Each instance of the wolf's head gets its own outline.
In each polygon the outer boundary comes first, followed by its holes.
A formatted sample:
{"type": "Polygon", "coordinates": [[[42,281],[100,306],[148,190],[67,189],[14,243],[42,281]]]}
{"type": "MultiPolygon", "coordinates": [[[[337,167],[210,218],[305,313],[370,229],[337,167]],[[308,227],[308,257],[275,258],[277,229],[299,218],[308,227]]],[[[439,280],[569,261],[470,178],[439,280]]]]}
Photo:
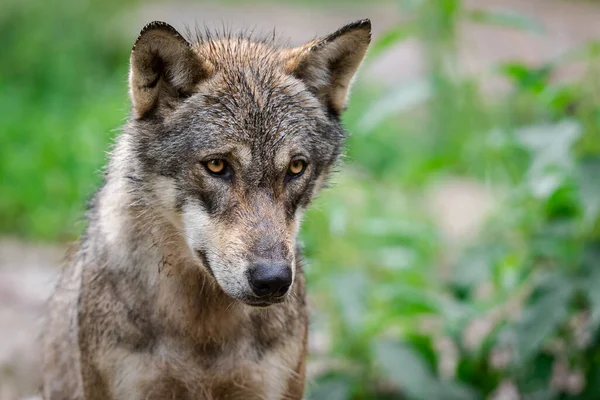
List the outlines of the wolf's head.
{"type": "Polygon", "coordinates": [[[129,80],[133,114],[125,131],[135,155],[136,180],[155,183],[144,189],[183,236],[199,266],[213,277],[226,294],[249,305],[266,306],[283,300],[294,280],[296,238],[302,213],[325,180],[337,158],[345,135],[339,119],[345,107],[349,88],[370,41],[370,20],[363,20],[348,25],[332,34],[297,48],[281,48],[272,40],[257,40],[241,36],[204,34],[190,43],[171,26],[160,22],[151,23],[143,29],[133,48],[129,80]]]}

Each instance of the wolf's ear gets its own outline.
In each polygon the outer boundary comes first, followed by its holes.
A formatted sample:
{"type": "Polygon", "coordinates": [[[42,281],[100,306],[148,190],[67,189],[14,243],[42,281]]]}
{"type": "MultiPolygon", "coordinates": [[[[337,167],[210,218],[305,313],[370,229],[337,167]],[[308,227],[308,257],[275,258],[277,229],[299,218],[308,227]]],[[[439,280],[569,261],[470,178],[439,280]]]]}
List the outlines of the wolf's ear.
{"type": "Polygon", "coordinates": [[[146,25],[140,33],[133,47],[130,59],[129,88],[134,111],[137,117],[140,118],[156,110],[161,111],[165,108],[172,108],[179,99],[188,97],[192,94],[197,83],[208,76],[207,66],[202,64],[188,42],[171,26],[167,23],[155,21],[146,25]]]}
{"type": "Polygon", "coordinates": [[[306,84],[328,108],[335,116],[340,116],[346,107],[348,94],[354,76],[364,57],[371,38],[371,23],[369,19],[364,19],[347,25],[333,33],[323,38],[315,40],[291,51],[288,66],[288,70],[306,84]]]}

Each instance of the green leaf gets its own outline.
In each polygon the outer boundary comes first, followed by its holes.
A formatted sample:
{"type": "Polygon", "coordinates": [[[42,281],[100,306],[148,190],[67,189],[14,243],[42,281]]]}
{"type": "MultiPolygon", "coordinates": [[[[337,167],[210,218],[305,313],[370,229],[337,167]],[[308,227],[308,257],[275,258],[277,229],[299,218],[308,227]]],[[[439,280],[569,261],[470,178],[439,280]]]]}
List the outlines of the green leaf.
{"type": "Polygon", "coordinates": [[[566,119],[552,124],[539,124],[520,128],[516,133],[516,138],[521,145],[531,153],[532,161],[528,173],[528,179],[532,194],[538,198],[547,198],[555,192],[561,185],[565,175],[575,167],[572,152],[572,147],[581,134],[581,125],[577,120],[566,119]]]}
{"type": "Polygon", "coordinates": [[[439,387],[437,382],[423,357],[407,345],[401,343],[388,340],[380,340],[375,345],[375,358],[381,367],[382,371],[387,378],[412,398],[419,399],[430,399],[437,398],[439,387]]]}
{"type": "Polygon", "coordinates": [[[380,340],[375,345],[374,353],[376,361],[379,365],[382,373],[412,399],[421,400],[437,399],[442,400],[468,400],[477,398],[474,392],[466,386],[455,382],[440,382],[433,373],[424,357],[408,344],[389,340],[380,340]]]}
{"type": "Polygon", "coordinates": [[[470,20],[478,23],[482,23],[527,31],[538,33],[544,33],[545,30],[542,24],[537,20],[524,14],[512,11],[504,10],[498,10],[494,11],[490,10],[466,10],[466,17],[470,20]]]}
{"type": "Polygon", "coordinates": [[[450,381],[444,381],[440,383],[439,392],[439,399],[448,400],[464,400],[477,399],[482,398],[472,388],[460,382],[450,381]]]}
{"type": "Polygon", "coordinates": [[[364,273],[353,271],[340,275],[336,275],[333,286],[335,290],[342,317],[345,324],[348,328],[354,332],[360,332],[364,326],[363,322],[363,318],[366,314],[365,300],[366,288],[368,281],[364,273]]]}
{"type": "Polygon", "coordinates": [[[588,329],[590,329],[592,334],[596,334],[596,331],[600,325],[600,244],[589,244],[584,252],[584,264],[587,275],[583,283],[582,288],[590,304],[590,320],[588,329]]]}
{"type": "Polygon", "coordinates": [[[527,393],[524,397],[524,399],[529,400],[554,400],[563,399],[563,397],[559,397],[559,394],[555,393],[557,392],[551,388],[543,388],[530,393],[527,393]]]}
{"type": "Polygon", "coordinates": [[[390,48],[413,35],[415,33],[413,25],[408,24],[404,24],[395,27],[385,32],[380,36],[377,39],[370,47],[369,52],[369,60],[374,60],[376,57],[390,48]]]}
{"type": "Polygon", "coordinates": [[[522,311],[522,317],[515,327],[516,345],[516,351],[515,358],[522,361],[527,360],[538,352],[545,341],[549,339],[559,325],[564,322],[568,315],[568,311],[567,307],[573,291],[573,286],[563,275],[555,274],[548,277],[541,287],[539,287],[530,298],[530,302],[522,311]]]}
{"type": "Polygon", "coordinates": [[[491,267],[494,263],[498,255],[497,247],[492,244],[480,247],[467,249],[453,266],[453,272],[451,278],[453,284],[468,291],[474,290],[478,286],[485,282],[490,280],[491,276],[491,267]]]}
{"type": "Polygon", "coordinates": [[[438,354],[435,347],[434,338],[430,336],[424,334],[418,333],[413,333],[411,334],[407,334],[404,339],[421,357],[431,370],[435,369],[438,363],[438,354]]]}
{"type": "Polygon", "coordinates": [[[532,367],[517,376],[518,383],[518,387],[524,392],[530,395],[541,390],[546,389],[550,387],[550,381],[552,377],[552,369],[555,358],[554,356],[544,353],[539,353],[532,361],[532,367]]]}
{"type": "Polygon", "coordinates": [[[380,287],[380,295],[390,306],[390,310],[396,314],[405,316],[414,315],[422,315],[430,313],[439,314],[442,308],[438,297],[439,293],[435,293],[431,290],[424,288],[394,282],[389,284],[382,283],[380,287]]]}
{"type": "Polygon", "coordinates": [[[316,385],[309,389],[308,399],[315,400],[320,400],[324,399],[333,400],[345,400],[350,399],[350,382],[342,377],[327,377],[316,383],[316,385]]]}
{"type": "Polygon", "coordinates": [[[553,64],[548,64],[537,67],[531,67],[521,62],[515,62],[513,61],[500,64],[493,69],[512,81],[520,91],[527,91],[535,93],[540,93],[546,88],[552,72],[553,72],[553,64]]]}
{"type": "Polygon", "coordinates": [[[359,128],[366,131],[373,130],[386,119],[392,116],[397,115],[414,107],[422,104],[431,98],[432,93],[430,82],[424,79],[419,79],[394,89],[381,97],[366,111],[359,124],[359,128]]]}
{"type": "Polygon", "coordinates": [[[583,392],[575,399],[579,400],[598,399],[600,398],[600,363],[592,362],[590,369],[587,373],[586,380],[587,384],[583,392]]]}
{"type": "Polygon", "coordinates": [[[581,199],[584,209],[584,222],[588,227],[592,228],[600,214],[600,158],[588,158],[581,161],[579,167],[579,180],[581,195],[581,199]]]}

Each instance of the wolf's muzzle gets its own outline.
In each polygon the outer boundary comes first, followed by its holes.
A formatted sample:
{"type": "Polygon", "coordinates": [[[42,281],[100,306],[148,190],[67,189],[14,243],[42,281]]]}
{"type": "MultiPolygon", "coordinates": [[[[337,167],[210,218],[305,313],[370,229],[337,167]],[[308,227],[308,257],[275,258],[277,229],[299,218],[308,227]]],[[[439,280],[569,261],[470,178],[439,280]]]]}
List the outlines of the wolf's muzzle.
{"type": "Polygon", "coordinates": [[[275,298],[284,296],[287,293],[292,282],[292,270],[290,264],[284,261],[261,260],[253,264],[249,271],[249,280],[253,293],[260,298],[275,298]]]}

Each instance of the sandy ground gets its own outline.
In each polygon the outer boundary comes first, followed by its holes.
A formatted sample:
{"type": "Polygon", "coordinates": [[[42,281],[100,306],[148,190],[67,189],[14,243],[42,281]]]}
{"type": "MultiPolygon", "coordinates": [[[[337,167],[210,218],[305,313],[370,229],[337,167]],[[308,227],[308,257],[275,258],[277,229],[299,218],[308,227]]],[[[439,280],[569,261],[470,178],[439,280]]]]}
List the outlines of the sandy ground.
{"type": "Polygon", "coordinates": [[[0,400],[11,400],[36,393],[40,382],[38,337],[44,308],[54,286],[58,273],[64,251],[60,246],[42,246],[22,243],[14,239],[6,238],[0,240],[0,400]]]}
{"type": "MultiPolygon", "coordinates": [[[[24,244],[12,238],[0,239],[0,400],[12,400],[35,394],[39,385],[39,347],[36,341],[39,334],[40,320],[46,300],[51,293],[65,248],[24,244]]],[[[489,0],[485,2],[468,0],[470,6],[510,9],[533,15],[547,27],[544,36],[499,28],[466,24],[460,30],[460,64],[462,71],[479,74],[488,87],[494,90],[503,87],[503,81],[488,78],[490,67],[499,61],[518,59],[534,64],[549,60],[593,37],[600,38],[600,6],[584,2],[551,0],[489,0]]],[[[352,4],[341,8],[326,5],[313,8],[275,4],[258,4],[251,7],[179,2],[145,4],[131,16],[134,22],[125,24],[124,35],[134,38],[142,25],[151,20],[164,20],[178,27],[200,25],[207,21],[209,26],[220,27],[223,23],[235,29],[245,26],[256,26],[258,30],[270,31],[276,25],[279,32],[293,43],[298,44],[334,29],[350,21],[368,16],[373,22],[375,38],[402,18],[394,5],[352,4]]],[[[453,244],[476,230],[491,206],[491,195],[478,185],[470,181],[456,180],[442,183],[431,195],[432,207],[449,242],[453,244]]],[[[361,76],[364,81],[386,85],[411,81],[423,73],[423,65],[419,43],[408,39],[366,67],[361,76]]],[[[570,65],[562,70],[557,79],[566,79],[582,71],[579,65],[570,65]]]]}

